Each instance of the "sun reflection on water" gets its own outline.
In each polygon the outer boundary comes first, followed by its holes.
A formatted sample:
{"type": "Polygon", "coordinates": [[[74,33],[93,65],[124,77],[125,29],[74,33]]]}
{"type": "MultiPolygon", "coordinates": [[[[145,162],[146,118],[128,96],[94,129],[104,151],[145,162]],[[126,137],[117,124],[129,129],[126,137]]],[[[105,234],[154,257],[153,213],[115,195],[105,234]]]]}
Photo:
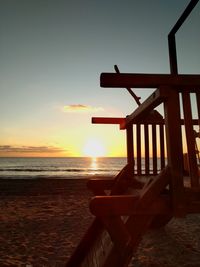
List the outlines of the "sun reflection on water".
{"type": "Polygon", "coordinates": [[[98,166],[98,159],[95,157],[91,157],[91,163],[90,167],[93,174],[95,174],[96,170],[97,172],[98,166]]]}

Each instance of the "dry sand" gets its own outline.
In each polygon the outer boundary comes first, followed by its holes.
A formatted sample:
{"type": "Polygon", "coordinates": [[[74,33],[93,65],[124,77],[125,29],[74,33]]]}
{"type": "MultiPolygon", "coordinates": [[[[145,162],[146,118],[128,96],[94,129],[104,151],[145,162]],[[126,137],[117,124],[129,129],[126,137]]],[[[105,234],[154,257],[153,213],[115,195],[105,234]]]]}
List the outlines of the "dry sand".
{"type": "MultiPolygon", "coordinates": [[[[0,180],[0,267],[9,266],[60,267],[65,266],[65,264],[79,240],[93,219],[88,210],[88,204],[91,194],[86,188],[86,180],[34,180],[30,181],[24,180],[0,180]]],[[[130,265],[136,267],[156,267],[160,266],[171,267],[200,267],[200,215],[191,215],[184,219],[173,219],[166,227],[156,231],[150,231],[145,235],[141,244],[130,265]]]]}

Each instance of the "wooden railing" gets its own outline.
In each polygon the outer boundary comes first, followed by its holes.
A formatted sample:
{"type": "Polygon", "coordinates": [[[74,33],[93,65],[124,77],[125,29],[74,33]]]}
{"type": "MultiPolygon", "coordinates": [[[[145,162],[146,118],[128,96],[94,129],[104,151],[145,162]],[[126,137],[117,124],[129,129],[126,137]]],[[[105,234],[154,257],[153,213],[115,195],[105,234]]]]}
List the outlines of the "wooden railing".
{"type": "MultiPolygon", "coordinates": [[[[165,143],[166,143],[164,131],[164,120],[162,116],[158,112],[154,111],[148,117],[148,118],[138,123],[131,125],[131,129],[127,129],[127,159],[128,163],[132,164],[132,175],[140,176],[143,175],[156,175],[165,167],[166,163],[166,152],[165,143]]],[[[124,125],[126,118],[104,118],[96,117],[92,119],[92,123],[107,124],[115,124],[124,125]]]]}

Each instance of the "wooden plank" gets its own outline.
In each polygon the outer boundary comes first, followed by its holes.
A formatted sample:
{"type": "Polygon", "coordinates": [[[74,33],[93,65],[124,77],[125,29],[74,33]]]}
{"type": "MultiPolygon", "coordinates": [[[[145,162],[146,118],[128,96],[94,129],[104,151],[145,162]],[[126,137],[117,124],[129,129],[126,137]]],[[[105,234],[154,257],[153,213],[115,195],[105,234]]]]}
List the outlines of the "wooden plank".
{"type": "Polygon", "coordinates": [[[149,130],[148,125],[145,124],[144,127],[144,135],[145,151],[145,175],[149,175],[149,130]]]}
{"type": "Polygon", "coordinates": [[[135,193],[135,196],[131,195],[124,195],[104,196],[100,196],[94,197],[91,201],[89,206],[90,210],[93,215],[102,217],[103,216],[121,216],[131,214],[135,208],[137,204],[137,200],[139,199],[139,195],[135,193]]]}
{"type": "Polygon", "coordinates": [[[185,125],[186,138],[188,153],[189,168],[189,172],[191,180],[191,186],[194,187],[199,187],[199,179],[197,161],[196,157],[195,144],[195,139],[193,127],[192,122],[192,114],[190,98],[190,94],[187,92],[183,92],[182,95],[183,108],[185,125]]]}
{"type": "Polygon", "coordinates": [[[139,88],[157,88],[161,86],[166,86],[175,87],[179,89],[200,87],[200,75],[192,75],[186,74],[188,75],[168,74],[142,74],[122,73],[102,73],[100,77],[100,83],[101,87],[107,87],[124,88],[128,87],[139,88]]]}
{"type": "Polygon", "coordinates": [[[120,124],[124,123],[125,119],[126,118],[117,118],[117,117],[115,118],[111,117],[113,118],[109,117],[93,117],[92,119],[92,123],[95,124],[120,124]]]}
{"type": "Polygon", "coordinates": [[[93,215],[100,217],[105,216],[105,217],[112,216],[116,216],[137,215],[148,214],[150,215],[155,214],[153,215],[160,214],[168,214],[170,210],[170,201],[169,196],[160,196],[158,200],[149,205],[148,208],[144,209],[138,209],[138,202],[140,198],[138,194],[134,195],[126,195],[104,196],[100,196],[94,197],[90,203],[90,210],[93,215]]]}
{"type": "Polygon", "coordinates": [[[157,173],[157,138],[156,125],[152,125],[152,154],[153,158],[152,156],[153,160],[153,175],[156,175],[157,173]]]}
{"type": "Polygon", "coordinates": [[[142,171],[141,173],[141,126],[140,124],[136,124],[137,144],[137,175],[141,175],[142,171]]]}
{"type": "Polygon", "coordinates": [[[170,168],[172,180],[171,179],[170,189],[172,200],[174,212],[176,216],[182,216],[184,213],[184,203],[183,180],[183,157],[182,144],[181,125],[179,124],[180,120],[180,109],[179,96],[178,92],[172,89],[173,88],[168,88],[168,93],[169,93],[167,101],[164,102],[164,107],[166,127],[166,140],[167,146],[168,164],[170,168]]]}
{"type": "Polygon", "coordinates": [[[145,100],[132,114],[126,117],[126,122],[121,124],[120,125],[120,129],[124,129],[125,128],[130,124],[136,123],[140,123],[144,118],[148,117],[148,113],[151,111],[162,102],[163,102],[166,97],[167,93],[165,89],[166,88],[162,88],[158,89],[145,100]]]}
{"type": "Polygon", "coordinates": [[[165,166],[165,152],[164,137],[164,127],[163,125],[159,125],[160,141],[160,162],[161,168],[162,170],[165,166]]]}
{"type": "MultiPolygon", "coordinates": [[[[100,117],[93,117],[92,119],[92,123],[95,124],[114,124],[125,125],[126,121],[126,118],[122,118],[100,117]]],[[[164,119],[159,118],[154,120],[151,120],[153,119],[149,117],[145,117],[139,121],[141,122],[139,123],[144,124],[150,124],[154,125],[159,124],[165,124],[165,123],[164,119]]],[[[197,119],[193,119],[192,122],[193,125],[199,125],[199,121],[197,119]]],[[[181,123],[183,125],[184,125],[184,121],[182,118],[181,123]]],[[[121,126],[120,127],[122,129],[126,129],[121,126]]]]}
{"type": "Polygon", "coordinates": [[[134,172],[134,158],[133,141],[133,126],[131,125],[129,125],[126,130],[126,136],[127,152],[127,162],[130,166],[130,171],[133,176],[134,172]]]}

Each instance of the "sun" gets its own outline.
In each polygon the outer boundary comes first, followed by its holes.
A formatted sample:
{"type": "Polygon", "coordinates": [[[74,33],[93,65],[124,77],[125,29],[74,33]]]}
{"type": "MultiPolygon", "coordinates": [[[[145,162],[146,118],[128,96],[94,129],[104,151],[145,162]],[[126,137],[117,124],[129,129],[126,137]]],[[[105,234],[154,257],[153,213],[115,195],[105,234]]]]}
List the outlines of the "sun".
{"type": "Polygon", "coordinates": [[[94,158],[97,157],[105,156],[105,148],[101,141],[97,139],[89,139],[85,144],[83,150],[85,156],[92,157],[94,158]]]}

